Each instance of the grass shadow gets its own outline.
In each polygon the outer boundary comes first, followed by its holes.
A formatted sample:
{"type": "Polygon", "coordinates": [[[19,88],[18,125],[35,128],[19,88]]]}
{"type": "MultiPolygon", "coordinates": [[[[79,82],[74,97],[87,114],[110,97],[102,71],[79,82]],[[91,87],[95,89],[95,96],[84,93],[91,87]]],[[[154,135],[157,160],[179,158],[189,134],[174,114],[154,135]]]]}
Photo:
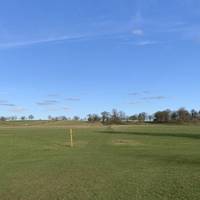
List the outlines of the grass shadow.
{"type": "Polygon", "coordinates": [[[200,139],[200,134],[186,133],[159,133],[143,132],[135,132],[119,131],[95,131],[99,133],[114,134],[121,134],[141,136],[145,136],[160,137],[170,137],[183,138],[196,139],[200,139]]]}

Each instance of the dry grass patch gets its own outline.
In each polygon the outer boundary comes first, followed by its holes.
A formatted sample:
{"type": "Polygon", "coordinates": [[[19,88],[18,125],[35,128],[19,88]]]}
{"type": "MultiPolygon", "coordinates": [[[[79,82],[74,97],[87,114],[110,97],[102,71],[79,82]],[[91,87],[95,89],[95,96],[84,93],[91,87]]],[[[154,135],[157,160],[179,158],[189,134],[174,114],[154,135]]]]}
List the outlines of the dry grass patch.
{"type": "Polygon", "coordinates": [[[135,140],[127,139],[115,139],[117,140],[112,140],[112,144],[117,145],[127,145],[131,146],[144,145],[140,142],[135,140]]]}

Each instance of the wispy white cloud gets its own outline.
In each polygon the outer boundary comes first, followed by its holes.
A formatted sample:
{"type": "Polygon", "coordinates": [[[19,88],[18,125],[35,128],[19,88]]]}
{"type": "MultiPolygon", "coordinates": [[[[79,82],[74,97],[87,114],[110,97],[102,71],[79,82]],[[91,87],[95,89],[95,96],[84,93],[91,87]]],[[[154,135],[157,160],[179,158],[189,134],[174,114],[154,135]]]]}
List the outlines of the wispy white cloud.
{"type": "Polygon", "coordinates": [[[63,107],[62,109],[65,111],[69,111],[71,109],[68,107],[63,107]]]}
{"type": "Polygon", "coordinates": [[[159,101],[166,99],[168,98],[164,96],[148,96],[150,97],[145,97],[138,99],[134,101],[130,101],[129,104],[132,105],[143,103],[147,103],[147,102],[156,100],[159,101]]]}
{"type": "Polygon", "coordinates": [[[26,111],[26,109],[24,107],[18,106],[15,104],[11,103],[6,100],[0,100],[0,106],[3,107],[8,108],[8,110],[9,112],[18,113],[26,111]]]}
{"type": "Polygon", "coordinates": [[[144,35],[144,31],[141,29],[135,29],[132,31],[132,35],[133,34],[137,36],[143,36],[144,35]]]}
{"type": "Polygon", "coordinates": [[[139,96],[141,94],[138,92],[132,92],[127,95],[134,96],[139,96]]]}
{"type": "Polygon", "coordinates": [[[8,102],[9,101],[0,100],[0,106],[13,107],[17,106],[16,105],[8,102]]]}
{"type": "Polygon", "coordinates": [[[145,94],[149,94],[151,92],[146,90],[145,91],[139,92],[131,92],[127,94],[130,96],[140,96],[145,94]]]}
{"type": "Polygon", "coordinates": [[[62,110],[60,108],[56,107],[44,107],[44,110],[42,111],[49,112],[56,112],[62,110]]]}
{"type": "Polygon", "coordinates": [[[168,98],[164,96],[151,96],[149,97],[144,97],[140,99],[142,100],[162,100],[168,98]]]}
{"type": "Polygon", "coordinates": [[[50,43],[55,42],[68,41],[76,40],[85,39],[89,37],[89,35],[85,34],[78,34],[76,35],[66,35],[54,37],[49,37],[41,39],[29,40],[25,41],[13,42],[4,43],[0,43],[0,48],[2,49],[19,47],[35,45],[39,44],[50,43]]]}
{"type": "Polygon", "coordinates": [[[80,101],[80,97],[69,97],[65,99],[68,101],[80,101]]]}
{"type": "Polygon", "coordinates": [[[48,94],[47,96],[50,98],[55,98],[61,96],[58,94],[48,94]]]}
{"type": "Polygon", "coordinates": [[[134,102],[129,102],[129,105],[133,105],[140,104],[142,102],[140,101],[132,101],[134,102]]]}
{"type": "Polygon", "coordinates": [[[57,104],[59,102],[56,100],[45,100],[43,101],[35,103],[39,106],[49,106],[57,104]]]}
{"type": "Polygon", "coordinates": [[[22,113],[26,111],[28,109],[26,109],[22,107],[21,107],[16,106],[12,108],[8,111],[12,112],[17,113],[22,113]]]}
{"type": "Polygon", "coordinates": [[[161,42],[156,41],[146,40],[138,42],[135,43],[136,46],[146,46],[159,44],[161,42]]]}
{"type": "Polygon", "coordinates": [[[194,12],[189,13],[193,16],[193,20],[187,16],[183,16],[181,19],[176,15],[164,17],[162,15],[159,17],[154,16],[150,16],[145,12],[149,6],[158,6],[159,2],[154,0],[150,1],[146,1],[146,3],[138,1],[136,10],[135,14],[132,18],[132,25],[133,29],[132,34],[139,36],[143,36],[144,41],[135,40],[131,40],[129,44],[134,44],[138,46],[146,46],[150,45],[171,43],[172,44],[176,42],[185,42],[189,41],[193,42],[200,43],[200,26],[198,22],[200,16],[199,12],[200,5],[197,0],[176,0],[177,8],[184,9],[190,9],[194,12]],[[194,10],[198,10],[198,11],[195,15],[194,10]],[[143,29],[145,31],[145,35],[144,33],[143,29]]]}
{"type": "Polygon", "coordinates": [[[160,44],[165,42],[167,38],[172,41],[180,40],[180,38],[184,38],[184,34],[189,38],[193,38],[199,41],[200,35],[199,27],[191,26],[183,21],[165,21],[161,19],[148,18],[144,16],[141,10],[138,10],[135,16],[128,20],[124,21],[120,21],[107,19],[103,19],[102,21],[87,25],[88,30],[92,30],[90,31],[76,33],[71,35],[67,34],[56,36],[49,37],[47,33],[47,37],[37,37],[40,39],[20,40],[12,42],[0,42],[0,49],[5,49],[29,46],[50,43],[60,42],[85,40],[100,39],[104,38],[109,39],[114,39],[125,40],[130,39],[129,43],[138,46],[146,46],[151,45],[160,44]],[[133,36],[138,36],[136,37],[133,40],[133,36]],[[141,42],[141,37],[143,39],[141,42]],[[163,40],[164,42],[159,42],[163,40]]]}

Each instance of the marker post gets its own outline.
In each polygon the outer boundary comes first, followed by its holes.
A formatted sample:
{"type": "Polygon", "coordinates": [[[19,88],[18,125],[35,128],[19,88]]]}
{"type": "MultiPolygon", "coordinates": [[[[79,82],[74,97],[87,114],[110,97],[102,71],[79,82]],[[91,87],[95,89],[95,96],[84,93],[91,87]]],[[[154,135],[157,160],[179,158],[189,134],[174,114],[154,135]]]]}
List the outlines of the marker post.
{"type": "Polygon", "coordinates": [[[70,147],[73,147],[74,146],[73,141],[73,129],[70,129],[70,147]]]}

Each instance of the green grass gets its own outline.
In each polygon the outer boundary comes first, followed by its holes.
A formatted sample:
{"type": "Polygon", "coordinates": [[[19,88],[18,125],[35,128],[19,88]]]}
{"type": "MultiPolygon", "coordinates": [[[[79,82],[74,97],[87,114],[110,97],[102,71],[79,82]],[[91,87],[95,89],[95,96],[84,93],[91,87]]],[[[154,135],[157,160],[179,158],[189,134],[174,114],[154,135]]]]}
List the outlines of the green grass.
{"type": "Polygon", "coordinates": [[[74,137],[75,143],[75,148],[70,148],[66,142],[67,136],[65,128],[0,128],[0,199],[3,200],[59,200],[63,199],[84,200],[127,200],[131,199],[142,200],[200,200],[200,126],[191,126],[141,125],[136,126],[116,126],[112,128],[93,128],[75,129],[74,137]]]}
{"type": "Polygon", "coordinates": [[[32,127],[40,126],[41,127],[46,127],[63,126],[88,126],[92,125],[88,123],[89,122],[81,121],[75,121],[71,120],[67,121],[68,120],[64,121],[58,120],[59,121],[53,120],[19,120],[17,121],[0,121],[0,127],[32,127]]]}

